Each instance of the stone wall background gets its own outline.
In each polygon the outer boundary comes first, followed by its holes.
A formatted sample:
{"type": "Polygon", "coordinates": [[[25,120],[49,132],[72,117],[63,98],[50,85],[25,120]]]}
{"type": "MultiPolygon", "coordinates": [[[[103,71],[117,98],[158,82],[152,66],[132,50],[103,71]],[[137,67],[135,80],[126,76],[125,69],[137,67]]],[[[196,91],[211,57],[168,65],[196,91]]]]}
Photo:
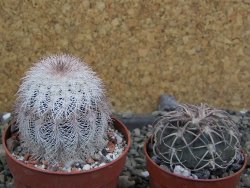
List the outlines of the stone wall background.
{"type": "Polygon", "coordinates": [[[103,1],[77,0],[0,0],[0,111],[11,111],[20,80],[26,70],[38,59],[46,55],[54,53],[69,53],[83,58],[98,74],[104,80],[114,111],[148,112],[155,109],[160,93],[172,94],[179,100],[183,102],[194,103],[206,102],[215,106],[230,108],[249,108],[250,102],[250,0],[244,0],[153,0],[107,0],[103,1]]]}

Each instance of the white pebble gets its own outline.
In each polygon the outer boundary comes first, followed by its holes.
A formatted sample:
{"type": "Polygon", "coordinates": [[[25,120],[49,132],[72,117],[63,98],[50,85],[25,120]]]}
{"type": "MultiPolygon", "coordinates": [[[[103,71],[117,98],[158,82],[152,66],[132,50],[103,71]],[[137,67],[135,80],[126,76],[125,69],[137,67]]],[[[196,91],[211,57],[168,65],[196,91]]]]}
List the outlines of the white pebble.
{"type": "Polygon", "coordinates": [[[91,164],[91,168],[95,168],[98,164],[98,162],[93,162],[95,163],[91,164]]]}
{"type": "Polygon", "coordinates": [[[122,143],[123,139],[121,136],[116,133],[115,132],[116,141],[117,139],[117,144],[118,144],[122,143]]]}
{"type": "Polygon", "coordinates": [[[194,174],[191,174],[191,177],[195,179],[198,179],[198,176],[194,174]]]}
{"type": "Polygon", "coordinates": [[[24,159],[24,157],[22,156],[18,156],[17,160],[23,161],[24,159]]]}
{"type": "Polygon", "coordinates": [[[187,177],[189,177],[191,174],[190,170],[186,169],[179,165],[176,165],[174,169],[174,173],[180,175],[187,177]]]}
{"type": "Polygon", "coordinates": [[[35,167],[43,170],[45,169],[45,165],[43,164],[41,165],[35,165],[35,167]]]}
{"type": "Polygon", "coordinates": [[[141,129],[137,128],[133,130],[135,135],[135,136],[139,137],[141,133],[140,134],[140,130],[141,129]]]}
{"type": "Polygon", "coordinates": [[[90,170],[91,168],[92,167],[88,164],[85,164],[82,169],[85,170],[90,170]]]}
{"type": "Polygon", "coordinates": [[[113,157],[114,155],[110,153],[109,152],[106,156],[106,158],[110,161],[114,160],[113,159],[113,157]]]}
{"type": "Polygon", "coordinates": [[[123,150],[124,149],[120,148],[115,151],[117,154],[121,154],[123,150]]]}
{"type": "MultiPolygon", "coordinates": [[[[64,171],[71,172],[71,168],[67,167],[63,167],[62,171],[63,170],[64,171]]],[[[39,169],[39,166],[38,167],[39,169]]]]}
{"type": "Polygon", "coordinates": [[[102,163],[98,166],[100,167],[106,165],[106,163],[102,163]]]}
{"type": "Polygon", "coordinates": [[[145,171],[141,172],[141,175],[144,177],[148,177],[149,176],[149,172],[148,171],[145,171]]]}

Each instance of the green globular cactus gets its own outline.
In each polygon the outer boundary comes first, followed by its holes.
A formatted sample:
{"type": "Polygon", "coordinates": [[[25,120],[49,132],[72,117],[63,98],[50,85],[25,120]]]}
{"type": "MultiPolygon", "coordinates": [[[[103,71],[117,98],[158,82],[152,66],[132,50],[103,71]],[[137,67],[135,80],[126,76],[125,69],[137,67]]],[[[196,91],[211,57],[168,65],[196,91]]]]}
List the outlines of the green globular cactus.
{"type": "Polygon", "coordinates": [[[190,105],[184,104],[178,106],[176,110],[167,113],[156,122],[153,137],[153,153],[172,169],[177,165],[180,165],[193,171],[205,169],[213,170],[226,168],[234,162],[241,149],[239,138],[240,138],[240,134],[236,125],[227,112],[213,108],[203,104],[199,105],[190,105]]]}
{"type": "Polygon", "coordinates": [[[17,119],[17,123],[19,130],[21,145],[29,150],[33,157],[46,160],[52,165],[66,163],[71,161],[84,160],[91,155],[103,149],[106,145],[105,137],[107,137],[106,132],[108,124],[111,121],[110,114],[109,104],[106,98],[102,82],[88,66],[78,58],[68,55],[53,55],[42,59],[38,62],[29,70],[24,78],[17,94],[17,98],[15,106],[15,112],[17,119]]]}

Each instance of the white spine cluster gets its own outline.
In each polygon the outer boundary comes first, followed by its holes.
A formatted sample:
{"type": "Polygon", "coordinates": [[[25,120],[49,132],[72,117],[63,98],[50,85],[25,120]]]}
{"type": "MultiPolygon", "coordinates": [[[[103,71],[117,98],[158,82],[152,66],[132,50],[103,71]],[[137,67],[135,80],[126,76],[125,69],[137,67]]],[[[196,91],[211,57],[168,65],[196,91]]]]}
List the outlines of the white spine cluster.
{"type": "Polygon", "coordinates": [[[110,120],[110,112],[109,107],[101,81],[91,69],[79,59],[68,55],[54,55],[42,59],[29,70],[24,78],[19,90],[15,107],[17,119],[17,123],[19,127],[20,137],[23,146],[27,148],[38,158],[43,158],[52,164],[71,161],[72,160],[82,160],[105,147],[106,129],[110,120]]]}

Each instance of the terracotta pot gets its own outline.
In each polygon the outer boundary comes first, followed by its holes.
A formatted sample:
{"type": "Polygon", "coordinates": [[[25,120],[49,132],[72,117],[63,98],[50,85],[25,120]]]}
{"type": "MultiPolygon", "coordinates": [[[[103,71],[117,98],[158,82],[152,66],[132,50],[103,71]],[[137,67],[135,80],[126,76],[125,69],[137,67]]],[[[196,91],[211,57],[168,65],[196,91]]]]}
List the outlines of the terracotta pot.
{"type": "Polygon", "coordinates": [[[239,182],[240,181],[240,177],[247,164],[247,155],[244,154],[244,163],[241,169],[235,173],[229,176],[223,178],[213,179],[193,179],[182,176],[169,172],[166,171],[161,168],[152,160],[147,151],[147,147],[150,139],[145,142],[144,147],[144,152],[146,156],[146,163],[147,169],[149,173],[150,179],[150,188],[235,188],[239,182]]]}
{"type": "Polygon", "coordinates": [[[123,134],[127,142],[127,146],[121,155],[115,160],[101,167],[100,167],[86,171],[78,172],[54,172],[46,170],[41,170],[37,168],[29,166],[15,159],[11,154],[7,148],[6,144],[6,140],[10,137],[10,124],[7,128],[3,133],[2,140],[3,145],[6,153],[6,158],[8,166],[13,176],[15,188],[80,188],[84,187],[93,188],[115,188],[117,187],[119,175],[122,171],[131,142],[130,134],[128,130],[124,124],[113,117],[114,127],[123,134]]]}

